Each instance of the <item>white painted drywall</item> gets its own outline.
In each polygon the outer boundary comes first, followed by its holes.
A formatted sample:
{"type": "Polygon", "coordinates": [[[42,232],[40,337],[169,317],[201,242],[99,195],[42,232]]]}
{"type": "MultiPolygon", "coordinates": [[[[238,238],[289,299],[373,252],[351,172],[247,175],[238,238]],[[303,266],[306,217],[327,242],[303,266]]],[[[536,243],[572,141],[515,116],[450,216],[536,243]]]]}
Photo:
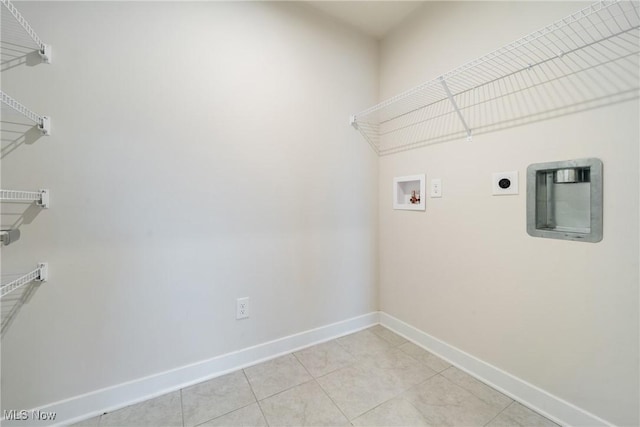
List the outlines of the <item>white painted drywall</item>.
{"type": "MultiPolygon", "coordinates": [[[[639,217],[639,103],[630,102],[475,137],[473,142],[455,141],[380,158],[380,310],[617,425],[638,425],[639,379],[638,233],[639,217]],[[531,163],[597,156],[604,162],[604,240],[596,244],[535,238],[526,234],[526,167],[531,163]],[[427,198],[426,213],[392,210],[392,187],[393,177],[426,172],[427,179],[442,178],[443,198],[427,198]],[[491,173],[518,170],[520,174],[520,195],[491,197],[491,173]]],[[[381,43],[381,94],[382,100],[441,74],[584,7],[584,3],[534,2],[445,2],[428,4],[381,43]]]]}
{"type": "MultiPolygon", "coordinates": [[[[28,271],[39,261],[50,262],[50,281],[40,286],[17,315],[2,340],[2,409],[30,408],[139,378],[377,310],[377,157],[348,124],[349,114],[377,101],[378,43],[302,4],[258,2],[21,2],[18,6],[44,40],[55,48],[52,65],[20,66],[2,73],[2,88],[36,111],[52,115],[53,135],[19,147],[2,160],[2,188],[51,189],[51,207],[22,225],[22,240],[2,251],[3,276],[28,271]],[[235,321],[235,298],[250,297],[250,319],[235,321]]],[[[5,211],[3,225],[17,219],[5,211]]]]}

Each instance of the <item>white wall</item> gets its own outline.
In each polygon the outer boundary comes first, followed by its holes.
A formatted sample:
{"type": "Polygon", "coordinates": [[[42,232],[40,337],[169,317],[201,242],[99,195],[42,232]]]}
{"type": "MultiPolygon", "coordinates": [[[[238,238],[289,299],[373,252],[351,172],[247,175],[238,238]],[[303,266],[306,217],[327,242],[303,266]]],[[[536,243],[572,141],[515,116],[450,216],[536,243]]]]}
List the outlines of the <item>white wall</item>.
{"type": "MultiPolygon", "coordinates": [[[[51,189],[51,207],[22,226],[22,240],[2,251],[3,275],[30,271],[39,260],[50,262],[50,278],[21,309],[2,340],[2,408],[10,409],[30,408],[171,369],[287,335],[377,310],[377,158],[347,123],[350,113],[377,101],[377,42],[296,3],[22,2],[18,6],[44,40],[54,46],[54,64],[17,67],[2,73],[2,88],[33,109],[53,116],[53,135],[19,147],[2,160],[2,188],[51,189]],[[251,319],[235,321],[235,299],[250,296],[251,319]]],[[[4,211],[3,227],[17,218],[4,211]]]]}
{"type": "MultiPolygon", "coordinates": [[[[639,377],[638,235],[639,213],[639,111],[636,101],[475,137],[473,142],[455,141],[380,158],[380,310],[617,425],[638,425],[639,377]],[[532,163],[598,156],[604,163],[604,241],[594,244],[529,237],[526,232],[526,167],[532,163]],[[396,211],[392,209],[392,177],[426,172],[428,178],[443,179],[443,199],[428,198],[426,212],[396,211]],[[490,173],[517,170],[520,174],[519,196],[491,197],[490,173]]],[[[585,6],[581,3],[525,2],[445,2],[427,4],[381,44],[381,98],[386,98],[439,75],[585,6]]]]}

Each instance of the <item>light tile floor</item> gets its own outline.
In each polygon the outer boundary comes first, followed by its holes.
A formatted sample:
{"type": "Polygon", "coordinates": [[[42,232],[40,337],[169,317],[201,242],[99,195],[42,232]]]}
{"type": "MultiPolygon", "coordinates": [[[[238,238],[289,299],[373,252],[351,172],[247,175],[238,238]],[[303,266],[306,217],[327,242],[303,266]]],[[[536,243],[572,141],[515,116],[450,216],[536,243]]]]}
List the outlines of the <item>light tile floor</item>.
{"type": "Polygon", "coordinates": [[[558,426],[549,420],[486,385],[430,353],[381,326],[374,327],[284,356],[85,421],[75,426],[178,426],[182,427],[205,426],[487,426],[558,426]]]}

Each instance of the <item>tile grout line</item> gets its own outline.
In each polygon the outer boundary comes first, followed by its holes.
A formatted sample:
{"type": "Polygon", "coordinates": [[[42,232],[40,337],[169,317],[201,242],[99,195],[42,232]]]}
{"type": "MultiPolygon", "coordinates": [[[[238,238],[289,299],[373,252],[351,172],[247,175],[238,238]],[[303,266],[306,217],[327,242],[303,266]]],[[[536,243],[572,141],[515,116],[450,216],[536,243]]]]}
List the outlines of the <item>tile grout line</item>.
{"type": "MultiPolygon", "coordinates": [[[[317,378],[312,375],[307,368],[299,359],[295,354],[296,353],[292,353],[293,355],[300,364],[307,372],[311,377],[314,382],[318,385],[321,390],[329,399],[344,417],[351,425],[351,421],[333,399],[322,386],[317,380],[317,378]]],[[[334,371],[331,372],[335,372],[335,369],[334,371]]]]}
{"type": "Polygon", "coordinates": [[[431,425],[436,423],[433,423],[430,417],[429,417],[425,414],[412,402],[406,399],[402,399],[406,402],[418,412],[422,416],[425,421],[427,421],[427,425],[431,425]]]}
{"type": "MultiPolygon", "coordinates": [[[[430,417],[429,417],[420,410],[414,403],[409,400],[402,398],[402,399],[410,405],[429,423],[426,424],[431,425],[436,423],[433,423],[430,417]]],[[[439,373],[436,372],[436,375],[434,375],[417,384],[404,392],[400,394],[404,394],[410,391],[409,390],[416,388],[424,384],[438,375],[439,373]]]]}
{"type": "Polygon", "coordinates": [[[513,399],[510,404],[505,407],[504,409],[499,412],[485,424],[484,425],[483,427],[486,427],[508,408],[514,404],[515,402],[513,399]]]}
{"type": "MultiPolygon", "coordinates": [[[[315,376],[307,369],[312,378],[316,379],[321,378],[345,368],[350,367],[354,365],[359,361],[357,357],[352,354],[346,349],[337,343],[336,344],[340,349],[346,353],[354,361],[348,361],[345,366],[340,366],[334,369],[315,376]]],[[[332,340],[324,343],[318,344],[320,345],[330,343],[336,340],[332,340]]],[[[296,356],[301,364],[306,368],[300,359],[296,356]]]]}
{"type": "MultiPolygon", "coordinates": [[[[411,389],[416,389],[434,378],[440,373],[432,369],[436,373],[433,375],[421,382],[405,390],[396,397],[398,397],[409,392],[411,389]]],[[[414,403],[409,400],[402,398],[405,402],[410,404],[427,422],[428,420],[428,425],[433,424],[431,418],[422,412],[414,403]]],[[[421,364],[423,362],[417,361],[421,364]]],[[[412,355],[407,355],[410,356],[412,355]]]]}
{"type": "Polygon", "coordinates": [[[242,369],[242,372],[247,382],[254,397],[256,403],[268,427],[270,426],[269,422],[264,412],[259,400],[257,399],[257,395],[256,395],[245,371],[245,369],[242,369]]]}
{"type": "MultiPolygon", "coordinates": [[[[257,399],[257,396],[254,391],[254,395],[256,398],[257,402],[259,402],[280,394],[284,392],[288,391],[300,385],[305,384],[309,382],[315,378],[313,376],[309,374],[310,377],[311,378],[302,382],[288,387],[279,391],[266,396],[260,399],[257,399]]],[[[293,353],[289,353],[281,356],[279,357],[287,357],[285,356],[291,355],[295,357],[293,353]]],[[[249,381],[247,376],[243,368],[243,373],[245,373],[245,377],[247,378],[247,381],[249,381]]],[[[255,365],[253,366],[257,366],[259,365],[255,365]]],[[[252,391],[253,393],[253,388],[252,391]]]]}
{"type": "MultiPolygon", "coordinates": [[[[497,390],[492,386],[461,369],[457,366],[452,364],[427,350],[412,340],[407,339],[407,342],[412,344],[418,347],[422,350],[439,359],[449,363],[449,366],[439,371],[431,367],[423,362],[419,361],[427,366],[436,372],[436,374],[441,376],[449,381],[453,384],[468,392],[486,404],[491,405],[471,390],[451,380],[442,374],[443,372],[452,368],[457,369],[468,375],[474,380],[483,385],[491,390],[504,396],[510,400],[510,403],[501,410],[496,416],[497,417],[514,403],[518,403],[535,414],[557,425],[557,423],[521,402],[497,390]]],[[[393,331],[380,324],[381,326],[395,334],[398,335],[393,331]]],[[[417,360],[417,358],[408,353],[404,353],[417,360]]],[[[488,421],[491,422],[495,417],[488,421]]]]}
{"type": "Polygon", "coordinates": [[[182,422],[182,426],[185,427],[184,411],[183,400],[183,389],[180,389],[180,402],[181,410],[182,422]]]}
{"type": "MultiPolygon", "coordinates": [[[[374,407],[356,416],[352,420],[346,417],[352,426],[354,420],[374,410],[384,404],[394,399],[398,398],[403,394],[415,387],[424,383],[439,374],[436,370],[432,369],[424,363],[416,359],[409,354],[405,352],[399,347],[406,343],[405,342],[395,345],[383,337],[377,334],[369,328],[362,330],[364,331],[368,331],[373,335],[388,344],[387,350],[396,350],[404,354],[421,366],[426,367],[435,373],[419,383],[402,390],[395,395],[374,406],[374,407]]],[[[351,366],[358,362],[359,358],[348,351],[345,347],[338,343],[347,353],[351,354],[355,361],[347,366],[351,366]]],[[[330,372],[318,377],[320,378],[330,374],[330,372]]],[[[427,419],[422,412],[418,410],[421,415],[427,419]]],[[[338,368],[332,372],[339,370],[338,368]]],[[[395,334],[392,330],[391,333],[395,334]]],[[[333,401],[330,396],[328,397],[333,401]]],[[[319,384],[321,388],[323,387],[319,384]]],[[[327,395],[329,394],[325,391],[327,395]]]]}
{"type": "Polygon", "coordinates": [[[400,350],[415,360],[424,365],[438,374],[453,367],[453,365],[430,352],[418,346],[412,342],[407,340],[407,342],[397,347],[400,350]],[[400,348],[407,343],[418,347],[421,351],[425,352],[429,355],[434,357],[442,361],[448,365],[445,368],[438,370],[430,366],[428,363],[418,359],[417,357],[400,348]]]}
{"type": "MultiPolygon", "coordinates": [[[[441,372],[437,374],[445,380],[449,382],[453,385],[465,391],[473,396],[488,406],[493,406],[488,402],[487,402],[479,396],[472,391],[441,374],[441,372]]],[[[507,396],[505,396],[511,400],[505,407],[498,411],[498,413],[485,424],[484,423],[484,427],[514,403],[515,401],[507,396]]],[[[474,377],[470,375],[470,377],[477,381],[486,386],[487,385],[478,380],[474,377]]],[[[490,387],[494,391],[498,393],[503,394],[490,387]]]]}
{"type": "MultiPolygon", "coordinates": [[[[420,365],[429,369],[435,373],[422,381],[402,391],[395,396],[383,402],[361,415],[362,416],[374,410],[380,406],[394,399],[399,398],[406,402],[418,412],[423,418],[425,420],[431,423],[431,419],[428,417],[410,401],[400,396],[405,394],[411,390],[420,386],[437,376],[443,371],[449,368],[448,367],[440,371],[434,369],[426,363],[418,359],[401,348],[405,343],[411,343],[407,340],[394,346],[390,341],[376,333],[375,331],[370,331],[375,335],[389,344],[391,348],[398,350],[420,365]]],[[[392,331],[386,328],[382,325],[379,325],[391,333],[397,335],[392,331]]]]}
{"type": "MultiPolygon", "coordinates": [[[[418,360],[401,349],[399,348],[409,340],[407,340],[400,344],[394,345],[390,341],[379,335],[374,331],[372,330],[376,325],[359,332],[368,331],[374,336],[386,343],[389,346],[384,350],[395,350],[400,352],[407,356],[421,366],[426,367],[435,373],[419,383],[402,390],[397,394],[376,405],[372,408],[354,417],[352,421],[374,410],[380,406],[396,398],[398,398],[409,390],[423,383],[436,376],[438,372],[427,365],[423,362],[418,360]]],[[[352,354],[352,355],[358,362],[359,357],[352,354]]],[[[397,335],[392,331],[388,330],[391,334],[397,335]]],[[[380,323],[376,326],[380,326],[384,328],[380,323]]],[[[351,354],[346,348],[344,350],[351,354]]],[[[355,365],[355,361],[354,363],[351,365],[355,365]]],[[[419,410],[418,412],[422,414],[419,410]]]]}
{"type": "Polygon", "coordinates": [[[364,330],[371,330],[371,332],[379,338],[383,340],[388,343],[391,348],[398,348],[403,345],[409,341],[387,328],[380,324],[378,324],[364,330]],[[394,344],[389,340],[371,329],[376,327],[374,326],[379,326],[384,329],[390,333],[403,339],[405,341],[398,344],[394,344]]]}
{"type": "Polygon", "coordinates": [[[253,404],[258,402],[252,402],[240,407],[239,407],[235,409],[219,415],[215,417],[202,422],[195,425],[192,427],[199,427],[209,422],[216,420],[239,410],[244,409],[253,404]]]}
{"type": "MultiPolygon", "coordinates": [[[[223,376],[234,374],[242,370],[243,375],[249,386],[251,392],[254,397],[255,401],[239,407],[224,413],[216,416],[194,425],[193,427],[198,427],[204,424],[209,422],[220,418],[230,414],[236,411],[246,408],[251,405],[258,402],[258,401],[244,370],[243,368],[238,370],[234,371],[224,375],[223,376]]],[[[216,378],[202,382],[206,382],[215,380],[216,378]]],[[[184,417],[184,409],[183,411],[183,419],[184,417]]],[[[202,383],[198,383],[197,385],[202,383]]],[[[260,405],[258,405],[260,409],[260,405]]],[[[266,422],[266,416],[265,419],[266,422]]]]}
{"type": "Polygon", "coordinates": [[[426,367],[436,373],[429,378],[439,374],[445,370],[449,369],[452,365],[450,365],[440,371],[437,370],[428,365],[427,363],[408,353],[404,350],[399,347],[398,345],[397,349],[418,363],[422,366],[426,367]]]}
{"type": "MultiPolygon", "coordinates": [[[[464,386],[457,383],[443,375],[441,373],[452,368],[459,370],[459,368],[452,366],[450,367],[438,373],[438,374],[449,381],[453,384],[465,390],[480,400],[487,404],[491,405],[491,403],[486,401],[481,397],[476,394],[473,390],[471,390],[464,386]]],[[[500,412],[501,412],[511,405],[514,401],[514,400],[484,383],[473,376],[469,374],[467,374],[463,371],[461,371],[477,382],[484,386],[488,388],[493,392],[497,393],[509,399],[510,400],[509,404],[504,407],[500,412]]]]}
{"type": "MultiPolygon", "coordinates": [[[[439,371],[431,367],[424,362],[420,361],[415,357],[408,353],[404,352],[404,350],[400,349],[402,351],[410,357],[434,371],[436,374],[429,378],[432,378],[437,375],[438,375],[455,385],[466,391],[481,401],[486,404],[490,405],[492,404],[486,401],[471,390],[466,387],[455,382],[442,374],[444,372],[450,369],[460,369],[452,365],[451,365],[439,371]]],[[[502,408],[498,414],[505,410],[515,401],[502,393],[496,390],[492,387],[477,379],[473,375],[467,374],[471,378],[492,391],[508,398],[511,401],[503,408],[502,408]]]]}
{"type": "Polygon", "coordinates": [[[431,420],[425,416],[418,408],[409,401],[400,397],[406,393],[410,390],[419,386],[425,383],[437,375],[437,374],[433,375],[419,383],[401,391],[396,395],[378,404],[372,408],[368,410],[354,418],[354,420],[372,411],[390,401],[397,398],[401,398],[408,403],[413,407],[426,419],[429,421],[431,420]]]}

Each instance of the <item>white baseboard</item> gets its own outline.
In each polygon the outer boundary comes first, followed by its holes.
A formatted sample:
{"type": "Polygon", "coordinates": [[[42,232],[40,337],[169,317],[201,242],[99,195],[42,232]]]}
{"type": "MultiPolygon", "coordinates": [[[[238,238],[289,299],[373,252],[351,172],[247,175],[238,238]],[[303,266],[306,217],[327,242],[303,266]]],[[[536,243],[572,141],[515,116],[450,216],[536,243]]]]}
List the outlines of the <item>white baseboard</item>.
{"type": "Polygon", "coordinates": [[[609,426],[614,425],[598,417],[535,386],[446,343],[384,312],[380,312],[379,317],[382,325],[433,353],[508,396],[554,421],[562,425],[571,426],[609,426]]]}
{"type": "Polygon", "coordinates": [[[57,414],[55,421],[35,421],[30,419],[23,421],[2,420],[2,427],[21,426],[63,426],[84,420],[168,393],[249,366],[363,329],[379,323],[447,361],[496,389],[562,425],[573,426],[611,426],[612,424],[582,409],[442,341],[384,312],[373,312],[367,314],[292,335],[147,377],[84,394],[27,411],[53,412],[57,414]]]}
{"type": "Polygon", "coordinates": [[[168,371],[81,395],[27,411],[40,411],[44,413],[53,412],[57,413],[55,421],[15,420],[2,420],[2,426],[58,426],[67,425],[84,420],[137,403],[249,366],[363,329],[379,323],[379,312],[372,312],[367,314],[285,337],[168,371]]]}

